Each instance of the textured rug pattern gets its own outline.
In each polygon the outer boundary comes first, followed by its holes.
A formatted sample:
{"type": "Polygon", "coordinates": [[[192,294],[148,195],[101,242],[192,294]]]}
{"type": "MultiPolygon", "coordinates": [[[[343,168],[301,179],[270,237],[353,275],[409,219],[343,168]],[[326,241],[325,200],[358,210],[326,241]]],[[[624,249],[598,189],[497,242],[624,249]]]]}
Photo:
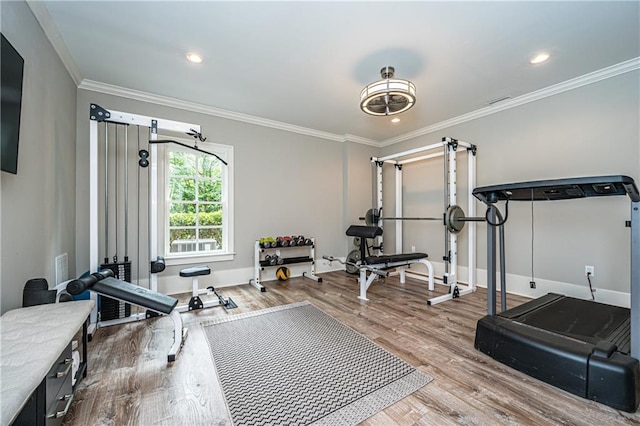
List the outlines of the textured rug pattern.
{"type": "Polygon", "coordinates": [[[259,311],[237,315],[204,325],[206,334],[230,415],[235,425],[316,424],[355,425],[427,384],[431,378],[307,302],[302,302],[259,311]]]}

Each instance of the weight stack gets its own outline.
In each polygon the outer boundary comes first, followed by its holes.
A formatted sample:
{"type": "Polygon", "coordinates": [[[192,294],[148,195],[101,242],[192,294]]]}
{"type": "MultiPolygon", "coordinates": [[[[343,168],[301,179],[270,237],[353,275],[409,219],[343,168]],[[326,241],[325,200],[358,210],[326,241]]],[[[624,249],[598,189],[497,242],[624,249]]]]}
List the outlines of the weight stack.
{"type": "MultiPolygon", "coordinates": [[[[100,295],[98,301],[100,320],[104,321],[129,317],[131,314],[131,304],[100,295]]],[[[131,261],[122,262],[105,264],[100,265],[101,270],[109,269],[109,270],[113,271],[115,278],[123,281],[130,282],[131,280],[131,261]]]]}

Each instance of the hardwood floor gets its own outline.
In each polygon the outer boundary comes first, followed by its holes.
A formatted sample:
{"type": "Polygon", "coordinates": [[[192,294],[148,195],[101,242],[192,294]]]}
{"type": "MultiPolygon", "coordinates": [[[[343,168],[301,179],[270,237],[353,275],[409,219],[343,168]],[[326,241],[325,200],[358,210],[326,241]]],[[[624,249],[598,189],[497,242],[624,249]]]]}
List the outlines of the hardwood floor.
{"type": "MultiPolygon", "coordinates": [[[[272,282],[265,284],[269,291],[262,293],[250,285],[220,288],[223,295],[232,297],[239,307],[228,312],[219,307],[182,315],[189,330],[185,344],[175,363],[167,365],[166,354],[171,344],[172,321],[165,317],[99,329],[89,344],[89,375],[79,386],[71,409],[65,419],[65,425],[229,425],[222,395],[213,372],[213,365],[200,323],[216,318],[304,300],[308,301],[434,378],[430,384],[365,421],[363,425],[512,425],[516,424],[537,425],[569,424],[574,425],[640,425],[640,413],[630,414],[574,396],[508,368],[475,350],[473,346],[476,321],[485,314],[487,293],[481,288],[474,294],[433,306],[426,306],[426,299],[434,295],[426,290],[426,283],[409,279],[401,286],[396,276],[373,284],[369,290],[367,302],[357,299],[357,285],[353,276],[340,272],[321,274],[324,281],[319,283],[303,278],[293,278],[284,283],[272,282]]],[[[527,299],[511,295],[510,305],[516,306],[527,299]]]]}

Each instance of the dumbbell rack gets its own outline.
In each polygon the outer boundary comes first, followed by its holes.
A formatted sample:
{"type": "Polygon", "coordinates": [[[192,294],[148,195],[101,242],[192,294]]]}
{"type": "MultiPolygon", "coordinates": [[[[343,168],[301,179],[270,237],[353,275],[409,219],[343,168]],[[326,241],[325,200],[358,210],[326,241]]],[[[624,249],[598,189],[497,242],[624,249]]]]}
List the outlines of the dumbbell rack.
{"type": "Polygon", "coordinates": [[[254,243],[254,277],[248,282],[262,292],[266,292],[266,288],[261,283],[261,273],[267,268],[276,268],[287,265],[309,263],[310,271],[301,273],[303,277],[308,278],[317,282],[322,282],[322,278],[315,275],[315,239],[311,237],[312,245],[302,245],[282,247],[275,247],[267,248],[261,247],[260,243],[257,239],[254,243]],[[282,253],[296,249],[299,251],[305,249],[309,250],[309,256],[300,256],[282,257],[282,253]],[[269,264],[265,259],[268,254],[277,256],[282,259],[282,263],[273,265],[269,264]]]}

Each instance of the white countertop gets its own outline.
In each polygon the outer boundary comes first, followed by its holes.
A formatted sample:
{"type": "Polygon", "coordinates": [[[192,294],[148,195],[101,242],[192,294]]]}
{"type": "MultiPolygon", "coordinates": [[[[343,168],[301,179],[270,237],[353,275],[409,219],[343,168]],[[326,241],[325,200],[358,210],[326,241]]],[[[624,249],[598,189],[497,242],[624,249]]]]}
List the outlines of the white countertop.
{"type": "Polygon", "coordinates": [[[0,317],[0,425],[9,425],[16,417],[28,399],[45,377],[58,357],[71,341],[89,315],[95,304],[94,300],[82,300],[70,302],[40,305],[8,311],[0,317]]]}

